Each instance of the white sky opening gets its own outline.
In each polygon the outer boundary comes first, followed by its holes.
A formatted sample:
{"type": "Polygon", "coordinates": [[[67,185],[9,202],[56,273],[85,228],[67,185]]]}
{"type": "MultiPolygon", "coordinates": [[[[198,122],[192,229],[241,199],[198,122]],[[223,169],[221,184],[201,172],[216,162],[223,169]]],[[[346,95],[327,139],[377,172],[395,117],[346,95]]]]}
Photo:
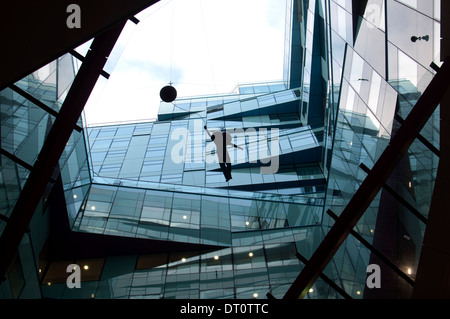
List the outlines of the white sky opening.
{"type": "Polygon", "coordinates": [[[156,120],[160,102],[159,90],[171,81],[178,92],[178,98],[185,97],[229,93],[240,83],[254,83],[278,81],[283,79],[284,40],[286,8],[286,0],[162,0],[135,16],[141,21],[136,26],[130,21],[121,36],[105,69],[110,73],[110,79],[100,78],[85,108],[85,119],[88,126],[111,123],[156,120]]]}

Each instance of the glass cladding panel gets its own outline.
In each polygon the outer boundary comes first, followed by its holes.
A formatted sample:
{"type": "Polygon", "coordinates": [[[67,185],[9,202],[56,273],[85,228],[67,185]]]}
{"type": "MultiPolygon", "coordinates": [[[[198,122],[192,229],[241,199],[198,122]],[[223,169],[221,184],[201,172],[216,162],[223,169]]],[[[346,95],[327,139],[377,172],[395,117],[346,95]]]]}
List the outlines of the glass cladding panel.
{"type": "MultiPolygon", "coordinates": [[[[135,129],[134,127],[133,135],[146,135],[151,134],[153,126],[153,123],[138,123],[140,124],[135,124],[135,129]]],[[[121,130],[117,131],[120,132],[120,131],[121,130]]]]}
{"type": "Polygon", "coordinates": [[[271,285],[278,284],[289,284],[292,280],[296,278],[298,270],[300,266],[300,262],[296,256],[296,249],[295,245],[292,241],[291,243],[279,244],[273,244],[265,245],[265,253],[267,260],[267,266],[269,278],[271,285]]]}
{"type": "Polygon", "coordinates": [[[381,30],[371,24],[367,20],[363,19],[363,21],[360,26],[354,47],[355,51],[356,51],[362,56],[364,56],[365,61],[372,66],[375,70],[381,74],[384,74],[386,71],[385,65],[386,61],[385,52],[385,33],[381,30]]]}
{"type": "Polygon", "coordinates": [[[403,3],[413,8],[417,9],[417,0],[396,0],[403,3]]]}
{"type": "Polygon", "coordinates": [[[341,7],[337,5],[332,1],[330,2],[331,6],[331,17],[332,28],[345,40],[347,40],[347,28],[346,26],[347,22],[346,20],[347,18],[345,10],[341,7]]]}
{"type": "Polygon", "coordinates": [[[112,141],[108,139],[109,140],[96,140],[94,144],[93,145],[93,149],[95,150],[104,149],[108,149],[110,146],[112,141]]]}
{"type": "Polygon", "coordinates": [[[331,43],[332,48],[330,53],[331,53],[334,59],[339,65],[339,66],[343,66],[344,60],[345,47],[346,45],[345,41],[333,30],[331,32],[332,34],[331,39],[332,45],[331,43]]]}
{"type": "Polygon", "coordinates": [[[372,25],[370,26],[368,25],[369,28],[378,28],[382,30],[383,31],[385,31],[385,1],[383,0],[369,0],[366,5],[366,9],[363,16],[366,21],[372,25]]]}
{"type": "Polygon", "coordinates": [[[140,219],[143,222],[150,222],[163,225],[169,225],[170,220],[173,197],[173,193],[167,192],[147,190],[146,193],[143,204],[142,213],[140,219]]]}
{"type": "Polygon", "coordinates": [[[119,177],[124,178],[138,178],[141,172],[142,166],[146,152],[149,141],[150,135],[145,135],[143,136],[133,136],[131,139],[122,167],[120,171],[119,177]]]}
{"type": "MultiPolygon", "coordinates": [[[[57,103],[57,65],[56,61],[53,61],[48,64],[24,78],[15,83],[17,86],[42,102],[56,111],[58,111],[61,105],[57,103]]],[[[73,72],[73,70],[68,70],[65,72],[73,72]]]]}
{"type": "Polygon", "coordinates": [[[427,68],[438,52],[433,52],[434,48],[434,28],[432,19],[394,0],[387,0],[388,6],[388,33],[389,41],[423,66],[427,68]]]}
{"type": "Polygon", "coordinates": [[[113,206],[111,210],[110,217],[129,219],[137,220],[141,214],[145,194],[145,190],[133,189],[128,189],[120,188],[117,193],[114,199],[113,206]]]}
{"type": "Polygon", "coordinates": [[[229,115],[233,114],[238,113],[241,111],[241,107],[240,102],[236,101],[238,102],[233,102],[224,104],[224,115],[229,115]]]}
{"type": "Polygon", "coordinates": [[[0,213],[5,216],[9,218],[11,212],[14,207],[22,189],[22,184],[26,179],[28,177],[29,171],[24,169],[18,169],[21,167],[15,163],[11,160],[1,155],[1,167],[0,182],[2,187],[0,189],[0,213]]]}
{"type": "Polygon", "coordinates": [[[100,131],[97,136],[98,138],[107,137],[111,137],[115,136],[115,135],[117,131],[117,127],[102,127],[100,131]]]}
{"type": "Polygon", "coordinates": [[[251,99],[249,100],[241,101],[241,106],[242,112],[253,110],[258,108],[258,103],[257,99],[251,99]]]}
{"type": "Polygon", "coordinates": [[[407,190],[405,198],[424,216],[428,216],[429,209],[432,199],[432,195],[439,161],[438,157],[419,141],[415,140],[409,151],[409,167],[410,171],[407,171],[408,177],[401,182],[399,181],[403,189],[407,190]]]}
{"type": "Polygon", "coordinates": [[[57,91],[58,102],[62,105],[64,98],[72,83],[75,77],[75,70],[72,55],[66,54],[58,59],[57,63],[58,71],[58,77],[57,75],[58,85],[57,84],[58,93],[57,91]]]}
{"type": "Polygon", "coordinates": [[[53,120],[49,114],[10,89],[8,88],[0,92],[2,98],[1,105],[1,138],[2,148],[15,155],[32,166],[41,148],[53,120]]]}
{"type": "Polygon", "coordinates": [[[122,137],[127,138],[131,137],[133,133],[135,130],[135,126],[133,125],[121,125],[123,126],[119,126],[116,133],[116,137],[122,137]]]}
{"type": "Polygon", "coordinates": [[[287,218],[284,205],[281,203],[261,201],[257,201],[258,209],[259,221],[261,229],[272,228],[276,228],[283,227],[287,226],[287,218]]]}
{"type": "Polygon", "coordinates": [[[231,224],[230,221],[229,205],[228,198],[206,196],[202,196],[201,209],[201,237],[204,244],[212,243],[219,244],[229,244],[231,240],[230,231],[231,224]]]}
{"type": "Polygon", "coordinates": [[[201,200],[201,196],[197,195],[181,194],[175,193],[174,196],[172,208],[171,227],[177,227],[184,228],[199,229],[200,223],[201,200]]]}
{"type": "Polygon", "coordinates": [[[374,114],[377,114],[379,97],[380,93],[381,82],[381,78],[374,70],[372,73],[370,92],[368,100],[368,105],[371,110],[374,114]]]}

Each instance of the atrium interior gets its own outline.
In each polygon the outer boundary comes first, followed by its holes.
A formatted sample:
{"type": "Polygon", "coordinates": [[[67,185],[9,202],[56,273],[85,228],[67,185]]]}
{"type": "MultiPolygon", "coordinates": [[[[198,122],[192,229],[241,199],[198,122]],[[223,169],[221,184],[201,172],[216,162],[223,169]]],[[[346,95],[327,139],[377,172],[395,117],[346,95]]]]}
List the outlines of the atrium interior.
{"type": "Polygon", "coordinates": [[[285,0],[283,78],[253,83],[239,83],[232,92],[177,97],[172,101],[160,101],[156,119],[92,125],[87,123],[84,108],[98,83],[110,80],[114,50],[121,50],[125,28],[139,26],[138,14],[153,6],[170,0],[130,0],[113,7],[104,0],[81,2],[82,27],[70,28],[67,20],[69,2],[65,0],[46,8],[33,4],[26,8],[12,3],[13,11],[1,13],[4,42],[14,44],[3,55],[0,79],[1,132],[0,155],[0,299],[401,299],[450,297],[450,249],[444,240],[450,222],[445,196],[450,188],[449,141],[450,96],[449,25],[450,2],[441,0],[285,0]],[[230,158],[232,179],[224,179],[217,145],[204,130],[228,132],[235,147],[225,147],[230,158]],[[37,28],[32,22],[37,11],[43,22],[37,28]]]}

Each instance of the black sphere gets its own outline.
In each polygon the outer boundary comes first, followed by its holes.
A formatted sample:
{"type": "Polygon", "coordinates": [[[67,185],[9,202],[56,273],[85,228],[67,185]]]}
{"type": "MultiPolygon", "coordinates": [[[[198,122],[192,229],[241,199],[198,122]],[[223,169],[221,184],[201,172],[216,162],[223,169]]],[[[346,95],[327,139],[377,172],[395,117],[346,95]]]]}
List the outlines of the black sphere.
{"type": "Polygon", "coordinates": [[[164,87],[163,87],[160,92],[160,96],[163,101],[168,103],[172,102],[176,99],[177,95],[177,91],[176,90],[173,86],[169,85],[164,87]]]}

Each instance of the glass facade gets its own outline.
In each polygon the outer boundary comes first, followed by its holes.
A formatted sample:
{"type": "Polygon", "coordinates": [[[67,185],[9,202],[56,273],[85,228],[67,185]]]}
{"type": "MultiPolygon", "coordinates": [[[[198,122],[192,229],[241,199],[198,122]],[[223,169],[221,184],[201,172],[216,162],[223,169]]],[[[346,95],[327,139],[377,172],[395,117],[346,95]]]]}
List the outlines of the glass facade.
{"type": "MultiPolygon", "coordinates": [[[[325,148],[330,157],[325,157],[328,171],[326,203],[324,213],[329,209],[339,215],[367,175],[359,164],[372,167],[435,74],[429,63],[439,64],[440,1],[368,1],[363,11],[349,1],[329,1],[329,5],[325,5],[328,53],[331,63],[328,64],[331,71],[330,82],[329,119],[330,148],[325,148]],[[428,35],[428,39],[414,42],[412,37],[428,35]]],[[[412,285],[392,271],[391,267],[374,256],[373,249],[379,251],[405,275],[414,280],[420,254],[425,226],[424,219],[414,215],[412,210],[427,218],[439,158],[428,144],[415,140],[409,151],[387,181],[388,186],[395,191],[396,196],[410,204],[413,208],[409,209],[383,187],[356,226],[354,230],[375,248],[369,249],[353,236],[349,236],[324,271],[351,296],[357,298],[411,298],[412,285]],[[384,271],[383,292],[366,288],[367,265],[377,262],[384,271]]],[[[420,134],[435,148],[439,149],[439,109],[437,109],[420,134]]],[[[325,213],[322,226],[326,230],[335,222],[325,213]]],[[[316,10],[324,2],[317,1],[315,5],[316,10]]]]}
{"type": "MultiPolygon", "coordinates": [[[[52,180],[8,273],[7,281],[0,285],[0,298],[196,299],[266,298],[268,293],[281,299],[304,266],[295,254],[310,258],[334,222],[328,210],[339,216],[367,175],[362,164],[370,170],[435,74],[429,63],[440,64],[440,1],[369,0],[365,2],[342,0],[287,0],[284,77],[280,82],[241,84],[230,94],[181,98],[172,103],[161,102],[157,121],[85,127],[81,118],[68,143],[57,168],[62,180],[52,180]],[[233,179],[226,181],[219,165],[216,145],[203,129],[206,124],[209,131],[226,130],[231,136],[231,141],[243,149],[229,147],[233,179]],[[67,210],[67,229],[79,242],[80,251],[56,250],[51,227],[55,222],[55,211],[67,210]],[[68,288],[67,265],[81,265],[81,289],[68,288]]],[[[412,286],[391,269],[396,268],[414,281],[439,160],[439,114],[437,110],[387,182],[395,196],[384,188],[375,198],[353,230],[361,237],[349,235],[323,272],[352,298],[411,298],[412,286]],[[382,266],[385,289],[374,291],[366,287],[367,266],[374,263],[382,266]],[[375,250],[387,258],[394,266],[384,263],[376,257],[375,250]]],[[[77,71],[71,55],[67,54],[1,92],[1,166],[0,235],[4,227],[77,71]]],[[[316,299],[339,299],[345,296],[319,278],[306,297],[316,299]]]]}
{"type": "MultiPolygon", "coordinates": [[[[1,102],[1,166],[0,181],[1,185],[0,198],[0,235],[2,234],[31,170],[37,159],[49,131],[63,103],[68,91],[77,72],[76,62],[71,54],[66,54],[0,92],[1,102]]],[[[49,201],[53,187],[57,182],[54,178],[49,184],[29,226],[30,231],[24,236],[18,252],[7,274],[8,279],[0,285],[0,298],[41,298],[42,294],[39,285],[40,277],[43,271],[39,271],[43,260],[39,258],[39,254],[43,249],[49,235],[49,201]]],[[[54,176],[60,175],[63,188],[67,199],[69,215],[74,216],[74,211],[78,209],[77,204],[83,197],[82,185],[90,185],[90,174],[87,164],[87,152],[81,118],[78,122],[78,128],[73,132],[61,157],[54,176]],[[76,201],[74,194],[78,194],[80,200],[76,201]]]]}
{"type": "MultiPolygon", "coordinates": [[[[307,240],[310,227],[315,227],[321,222],[325,191],[325,179],[319,164],[322,146],[320,129],[298,125],[299,119],[297,113],[300,93],[298,89],[287,89],[280,83],[243,85],[233,95],[178,99],[175,104],[161,104],[158,122],[88,127],[89,157],[92,169],[92,182],[73,225],[72,231],[143,239],[196,245],[194,250],[169,252],[122,257],[133,267],[126,276],[119,278],[106,276],[88,289],[99,298],[251,298],[255,293],[263,299],[269,290],[279,297],[296,276],[300,265],[295,255],[297,245],[307,240]],[[206,122],[210,130],[225,128],[230,131],[236,144],[244,145],[242,152],[229,149],[233,164],[233,179],[226,183],[215,157],[215,149],[203,128],[206,122]],[[277,170],[271,174],[261,174],[261,167],[271,162],[266,158],[277,154],[277,170]],[[112,289],[110,283],[123,280],[127,289],[112,289]]],[[[50,281],[50,277],[44,279],[42,289],[47,297],[73,297],[74,291],[66,287],[66,282],[50,281]]],[[[118,267],[116,258],[104,258],[104,267],[118,267]]]]}

